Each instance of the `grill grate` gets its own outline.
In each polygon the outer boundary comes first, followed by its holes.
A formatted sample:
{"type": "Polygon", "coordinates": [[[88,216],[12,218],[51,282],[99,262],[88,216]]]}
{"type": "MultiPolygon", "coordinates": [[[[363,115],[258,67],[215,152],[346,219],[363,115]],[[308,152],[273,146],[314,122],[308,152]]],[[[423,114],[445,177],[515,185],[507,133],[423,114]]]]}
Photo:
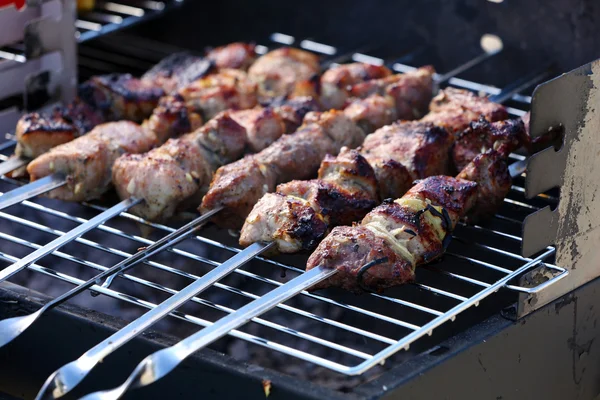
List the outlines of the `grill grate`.
{"type": "Polygon", "coordinates": [[[166,0],[162,1],[144,0],[135,0],[126,2],[120,1],[97,1],[94,9],[79,15],[75,23],[77,30],[76,37],[79,42],[84,42],[96,38],[100,36],[156,17],[162,14],[163,12],[182,4],[184,0],[166,0]]]}
{"type": "MultiPolygon", "coordinates": [[[[304,292],[240,329],[231,332],[229,336],[347,375],[363,373],[400,349],[408,349],[415,340],[432,334],[433,330],[445,322],[455,320],[456,316],[507,284],[508,277],[544,262],[550,269],[563,270],[553,265],[555,249],[550,247],[533,259],[519,256],[521,223],[525,216],[546,205],[556,206],[557,198],[550,193],[528,201],[524,198],[523,179],[518,177],[501,211],[488,226],[460,226],[442,262],[418,269],[416,282],[381,294],[355,296],[333,290],[316,293],[304,292]]],[[[162,253],[116,279],[112,288],[93,287],[94,293],[106,295],[92,300],[86,295],[85,304],[93,306],[104,298],[115,299],[102,310],[111,312],[117,303],[127,303],[135,310],[129,317],[137,315],[160,302],[239,251],[234,237],[210,227],[200,235],[162,253]]],[[[35,288],[37,280],[44,275],[54,290],[61,290],[81,283],[135,252],[138,247],[152,245],[154,236],[161,237],[177,229],[172,226],[149,222],[128,213],[124,213],[28,268],[28,286],[35,288]],[[148,233],[147,238],[139,235],[139,226],[148,233]]],[[[8,265],[105,209],[103,204],[66,204],[43,197],[0,211],[0,256],[8,265]]],[[[283,271],[292,277],[301,273],[306,257],[294,256],[271,260],[260,257],[222,280],[170,316],[203,327],[282,284],[277,276],[283,271]]],[[[262,53],[278,45],[295,45],[325,55],[331,63],[345,61],[336,48],[309,40],[298,41],[289,35],[275,34],[270,37],[274,44],[258,47],[262,53]]],[[[453,77],[448,85],[497,95],[501,89],[453,77]]],[[[529,96],[519,94],[512,96],[510,112],[516,116],[523,115],[531,100],[529,96]]],[[[384,63],[384,60],[360,53],[350,53],[352,60],[384,63]]],[[[3,193],[21,183],[2,176],[0,183],[3,193]]],[[[219,348],[235,353],[236,343],[224,341],[219,348]]],[[[400,73],[414,67],[394,62],[392,67],[400,73]]],[[[494,295],[500,304],[492,307],[494,313],[509,303],[494,295]]],[[[3,153],[11,152],[13,141],[1,145],[3,153]]],[[[512,161],[523,160],[523,156],[513,154],[512,161]]],[[[515,285],[508,288],[523,290],[515,285]]],[[[0,155],[2,161],[8,156],[0,155]]]]}

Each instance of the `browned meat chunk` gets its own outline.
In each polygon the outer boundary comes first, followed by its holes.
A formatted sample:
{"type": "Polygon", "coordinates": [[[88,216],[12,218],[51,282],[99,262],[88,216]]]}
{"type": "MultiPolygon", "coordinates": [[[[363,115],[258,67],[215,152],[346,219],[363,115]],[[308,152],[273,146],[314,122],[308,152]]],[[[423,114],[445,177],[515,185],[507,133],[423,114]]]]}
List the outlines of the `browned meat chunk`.
{"type": "Polygon", "coordinates": [[[435,72],[432,67],[426,66],[405,74],[398,74],[379,79],[375,79],[354,85],[350,91],[350,95],[356,97],[364,98],[374,94],[391,97],[394,101],[396,106],[396,111],[398,119],[411,120],[422,117],[427,111],[433,92],[433,75],[435,72]]]}
{"type": "Polygon", "coordinates": [[[128,74],[113,74],[111,75],[97,76],[82,84],[79,91],[79,95],[86,103],[103,112],[106,121],[124,119],[136,122],[140,122],[149,116],[158,103],[159,99],[167,93],[153,81],[135,78],[128,74]]]}
{"type": "Polygon", "coordinates": [[[321,78],[321,103],[325,109],[340,109],[344,107],[348,98],[348,91],[352,85],[367,81],[386,77],[390,75],[391,71],[385,66],[379,66],[362,63],[351,63],[337,66],[326,71],[321,78]]]}
{"type": "Polygon", "coordinates": [[[294,132],[301,126],[306,114],[313,111],[319,111],[320,107],[316,100],[312,97],[302,97],[300,96],[289,99],[279,98],[268,104],[273,110],[284,122],[286,126],[286,130],[285,131],[289,133],[294,132]]]}
{"type": "Polygon", "coordinates": [[[222,69],[217,73],[195,81],[179,90],[178,95],[182,97],[187,107],[195,112],[200,113],[206,121],[220,112],[226,110],[236,110],[252,108],[257,104],[256,93],[256,85],[250,80],[245,72],[233,69],[222,69]]]}
{"type": "Polygon", "coordinates": [[[473,224],[483,222],[496,214],[502,205],[504,199],[510,190],[512,181],[504,156],[498,152],[492,150],[488,152],[479,155],[458,174],[457,178],[470,180],[478,183],[478,189],[476,205],[468,212],[465,218],[467,222],[473,224]]]}
{"type": "Polygon", "coordinates": [[[361,154],[365,157],[374,170],[379,183],[380,197],[385,198],[398,198],[406,192],[414,180],[440,174],[447,174],[449,165],[449,153],[452,143],[452,139],[446,130],[429,123],[404,121],[383,127],[367,137],[360,149],[361,154]]]}
{"type": "Polygon", "coordinates": [[[446,88],[439,93],[432,101],[430,105],[430,113],[423,117],[421,121],[430,122],[443,127],[452,133],[466,129],[472,121],[476,121],[482,116],[489,121],[493,122],[503,120],[508,118],[508,113],[504,106],[491,101],[486,97],[479,96],[469,91],[452,88],[446,88]]]}
{"type": "Polygon", "coordinates": [[[285,130],[285,122],[271,108],[259,108],[255,109],[237,111],[231,113],[232,118],[239,124],[245,128],[249,147],[252,152],[257,152],[267,147],[281,136],[285,130]]]}
{"type": "Polygon", "coordinates": [[[202,192],[208,184],[215,169],[224,163],[235,159],[241,155],[246,145],[246,130],[234,121],[226,112],[212,119],[199,129],[178,139],[170,139],[163,145],[145,154],[127,154],[117,159],[113,168],[113,182],[120,197],[125,198],[134,197],[144,199],[143,203],[133,208],[132,212],[151,220],[168,218],[186,201],[199,203],[202,192]]]}
{"type": "Polygon", "coordinates": [[[18,121],[15,134],[16,134],[17,145],[15,151],[16,155],[29,158],[34,158],[46,152],[56,146],[72,140],[86,133],[104,120],[103,116],[91,107],[79,100],[76,100],[66,107],[58,106],[48,113],[27,113],[18,121]]]}
{"type": "Polygon", "coordinates": [[[201,57],[195,56],[185,52],[179,52],[171,55],[163,59],[140,78],[144,81],[152,82],[158,87],[162,88],[166,94],[172,94],[182,87],[208,74],[213,70],[211,62],[201,57]]]}
{"type": "Polygon", "coordinates": [[[523,122],[520,120],[507,120],[490,123],[483,117],[478,121],[472,122],[468,128],[456,135],[456,140],[452,152],[454,165],[459,171],[466,167],[475,157],[492,149],[498,152],[501,156],[506,158],[509,154],[522,146],[526,139],[526,134],[523,122]]]}
{"type": "Polygon", "coordinates": [[[349,106],[344,109],[344,114],[347,116],[366,132],[372,132],[379,128],[390,124],[398,119],[395,108],[394,100],[390,97],[386,97],[375,94],[362,99],[352,99],[349,106]]]}
{"type": "Polygon", "coordinates": [[[191,132],[202,126],[204,121],[201,115],[193,110],[187,107],[182,97],[177,95],[163,97],[148,120],[144,121],[144,126],[148,129],[155,133],[160,143],[164,143],[167,139],[179,136],[183,134],[191,132]]]}
{"type": "Polygon", "coordinates": [[[313,85],[311,81],[320,71],[318,56],[302,50],[291,48],[281,48],[272,51],[260,57],[249,69],[249,76],[258,86],[258,94],[261,101],[267,101],[273,98],[293,94],[297,96],[311,94],[313,85]],[[308,85],[308,90],[302,85],[308,85]]]}
{"type": "Polygon", "coordinates": [[[256,58],[255,46],[256,45],[238,42],[234,42],[224,46],[218,47],[207,52],[206,57],[213,62],[217,68],[221,69],[226,68],[230,68],[243,70],[247,70],[256,58]]]}
{"type": "Polygon", "coordinates": [[[132,122],[122,121],[102,124],[93,129],[90,133],[67,143],[57,146],[34,160],[29,164],[27,169],[32,181],[39,179],[53,173],[64,173],[67,178],[67,184],[48,193],[49,197],[70,201],[81,201],[93,199],[98,197],[109,189],[111,181],[111,172],[114,161],[121,155],[125,153],[139,153],[147,151],[157,144],[155,135],[132,122]]]}

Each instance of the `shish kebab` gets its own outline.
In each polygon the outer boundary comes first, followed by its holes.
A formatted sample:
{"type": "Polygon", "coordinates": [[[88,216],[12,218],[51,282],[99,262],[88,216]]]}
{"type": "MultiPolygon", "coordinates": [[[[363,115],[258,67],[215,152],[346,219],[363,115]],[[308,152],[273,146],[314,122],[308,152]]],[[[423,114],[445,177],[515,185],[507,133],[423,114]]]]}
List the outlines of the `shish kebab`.
{"type": "MultiPolygon", "coordinates": [[[[245,110],[220,113],[201,128],[178,139],[171,139],[164,145],[145,155],[126,155],[122,158],[130,163],[133,157],[141,157],[157,166],[168,179],[161,181],[156,175],[148,176],[147,182],[160,184],[152,187],[162,193],[170,187],[178,188],[186,184],[193,188],[192,193],[199,190],[203,180],[208,184],[211,174],[219,165],[241,155],[248,145],[258,148],[266,146],[287,129],[292,129],[298,125],[305,113],[315,109],[315,104],[312,98],[298,97],[266,109],[245,110]],[[173,186],[165,186],[160,183],[170,184],[173,186]]],[[[33,179],[37,174],[36,168],[45,168],[41,173],[49,173],[50,166],[55,160],[64,162],[64,166],[53,167],[70,169],[74,182],[74,190],[67,187],[53,190],[57,197],[70,200],[83,199],[96,196],[106,189],[110,172],[102,168],[107,157],[101,143],[91,148],[91,155],[98,154],[99,161],[89,156],[86,162],[77,158],[70,162],[68,154],[81,154],[79,142],[88,144],[102,138],[102,133],[93,133],[69,143],[59,146],[32,162],[29,167],[33,179]],[[86,175],[87,168],[91,165],[100,172],[91,176],[86,175]]],[[[142,202],[144,199],[134,197],[124,201],[93,219],[36,251],[0,272],[0,281],[8,278],[41,257],[96,226],[108,218],[117,215],[125,209],[142,202]]],[[[190,232],[211,215],[205,215],[187,225],[190,232]]],[[[11,335],[7,329],[0,329],[2,333],[0,343],[9,342],[11,335]]],[[[125,268],[136,261],[128,258],[113,268],[125,268]]],[[[129,181],[126,187],[127,191],[134,191],[137,183],[129,181]]],[[[320,129],[316,123],[310,121],[308,131],[320,129]]],[[[15,336],[24,330],[27,326],[20,326],[15,336]]],[[[338,112],[330,111],[334,119],[339,117],[338,112]]],[[[376,118],[377,123],[384,123],[387,119],[376,118]]],[[[144,253],[146,258],[153,250],[149,248],[144,253]]],[[[365,104],[370,104],[372,99],[365,99],[365,104]]],[[[183,240],[185,234],[177,240],[183,240]]],[[[31,319],[28,325],[35,320],[31,319]]]]}
{"type": "MultiPolygon", "coordinates": [[[[285,253],[312,250],[333,227],[357,221],[384,199],[401,197],[412,185],[414,181],[436,175],[447,175],[455,168],[460,171],[479,154],[487,149],[495,149],[499,155],[506,157],[524,142],[525,130],[522,120],[507,120],[490,123],[482,116],[479,121],[473,123],[455,139],[445,129],[428,122],[400,122],[380,129],[366,139],[361,147],[355,150],[345,149],[337,157],[327,156],[321,164],[318,179],[307,181],[296,180],[278,186],[276,192],[265,194],[256,204],[246,219],[240,235],[240,245],[245,247],[255,242],[275,242],[277,252],[285,253]]],[[[496,177],[495,182],[503,182],[502,187],[496,188],[501,194],[494,196],[502,199],[510,188],[510,179],[506,170],[504,180],[496,177]]],[[[493,196],[488,201],[478,205],[477,210],[494,208],[493,196]]]]}
{"type": "MultiPolygon", "coordinates": [[[[61,186],[66,186],[51,192],[49,196],[78,201],[92,198],[103,191],[73,193],[78,189],[82,189],[81,180],[90,176],[86,171],[92,168],[82,164],[85,158],[94,158],[98,161],[92,165],[101,169],[100,174],[108,176],[102,189],[106,190],[110,181],[110,168],[117,157],[127,151],[135,153],[144,152],[164,142],[168,137],[189,132],[201,126],[203,121],[226,109],[249,109],[256,105],[260,90],[254,81],[260,79],[261,74],[268,70],[269,65],[278,66],[287,63],[292,65],[281,78],[290,81],[296,80],[300,83],[310,79],[306,70],[298,67],[298,53],[305,53],[313,57],[310,68],[314,73],[318,72],[317,56],[298,50],[290,51],[279,49],[259,58],[255,63],[263,69],[253,76],[240,70],[224,68],[213,74],[194,81],[178,90],[175,95],[163,97],[151,116],[140,126],[117,121],[115,130],[111,124],[102,124],[94,129],[94,134],[80,137],[75,140],[54,148],[38,157],[27,167],[32,183],[17,189],[0,197],[0,209],[36,195],[61,186]],[[145,129],[157,134],[156,142],[150,147],[139,145],[135,137],[127,138],[117,134],[126,125],[131,133],[141,134],[145,129]],[[86,149],[84,158],[77,152],[82,148],[86,149]],[[266,63],[262,58],[267,56],[271,61],[266,63]],[[60,165],[56,165],[54,158],[59,159],[60,165]],[[71,172],[83,172],[79,176],[71,172]],[[81,171],[74,171],[77,167],[81,171]]],[[[88,185],[94,185],[93,179],[88,179],[88,185]]]]}
{"type": "MultiPolygon", "coordinates": [[[[359,125],[371,130],[382,125],[392,122],[396,115],[394,102],[377,95],[371,95],[366,98],[353,101],[347,109],[350,117],[339,111],[331,111],[320,114],[314,114],[308,116],[304,127],[290,137],[304,132],[312,136],[321,137],[321,142],[326,144],[324,151],[331,152],[336,152],[345,145],[355,146],[359,144],[367,133],[359,125]],[[325,132],[336,135],[337,140],[342,143],[334,143],[325,132]],[[356,135],[346,135],[349,129],[354,129],[356,135]]],[[[177,161],[178,167],[189,167],[191,163],[201,162],[207,155],[195,154],[189,140],[185,137],[173,140],[146,155],[126,155],[121,158],[129,162],[132,157],[149,158],[154,161],[158,160],[158,165],[170,165],[169,157],[177,161]]],[[[159,251],[167,244],[172,245],[188,236],[180,232],[188,230],[191,235],[196,226],[194,221],[167,238],[144,250],[139,257],[130,258],[90,280],[88,287],[105,277],[123,270],[137,261],[159,251]]],[[[7,343],[23,331],[45,311],[41,309],[37,313],[19,321],[2,321],[0,328],[0,344],[7,343]]],[[[430,98],[432,94],[432,87],[431,76],[433,72],[429,67],[422,70],[404,75],[401,82],[408,82],[412,80],[423,81],[419,96],[430,98]]],[[[27,259],[8,268],[10,274],[17,272],[16,268],[21,269],[39,256],[27,257],[27,259]]],[[[190,181],[187,177],[191,172],[178,173],[174,181],[177,187],[181,182],[190,181]]],[[[138,184],[129,182],[123,186],[128,192],[135,190],[138,184]]],[[[174,169],[168,166],[164,169],[167,175],[173,176],[174,169]]],[[[235,141],[231,140],[225,147],[235,150],[235,141]]],[[[73,293],[68,293],[55,300],[60,303],[73,293]]],[[[162,182],[154,176],[148,182],[162,182]]],[[[77,293],[86,289],[83,285],[77,288],[77,293]]],[[[125,167],[120,171],[131,171],[133,168],[125,167]]],[[[164,190],[163,185],[159,185],[160,190],[164,190]]],[[[412,108],[409,115],[414,115],[412,108]]],[[[428,102],[420,100],[419,104],[428,102]]],[[[155,193],[152,189],[148,193],[155,193]]],[[[1,280],[4,271],[0,275],[1,280]]],[[[186,136],[191,137],[194,133],[186,136]]]]}
{"type": "MultiPolygon", "coordinates": [[[[206,57],[199,57],[186,53],[176,53],[165,58],[138,79],[128,74],[112,74],[93,77],[79,86],[77,98],[67,105],[53,107],[49,112],[30,112],[21,117],[17,123],[15,131],[16,142],[15,155],[12,159],[0,165],[0,174],[5,174],[25,165],[32,159],[37,157],[56,146],[70,141],[85,134],[101,123],[119,120],[128,120],[139,122],[150,116],[162,97],[170,94],[211,72],[213,68],[217,70],[224,69],[246,69],[255,58],[254,45],[242,43],[233,43],[206,52],[206,57]]],[[[18,176],[24,171],[11,173],[18,176]]]]}
{"type": "MultiPolygon", "coordinates": [[[[101,343],[96,346],[89,352],[89,356],[81,357],[86,359],[85,367],[78,362],[79,360],[69,364],[58,371],[49,378],[40,393],[58,393],[57,398],[70,390],[75,385],[93,368],[93,364],[89,362],[91,357],[95,359],[106,356],[136,335],[135,332],[139,332],[145,329],[145,323],[150,325],[166,314],[158,313],[151,311],[139,320],[133,334],[125,330],[118,332],[106,345],[106,341],[101,343]],[[56,392],[56,388],[60,386],[67,389],[56,392]],[[70,370],[74,371],[75,375],[71,374],[70,370]]],[[[239,266],[254,256],[252,252],[246,252],[240,257],[234,257],[226,263],[239,266]]],[[[184,302],[191,296],[203,288],[188,288],[179,297],[178,302],[184,302]]],[[[170,309],[174,304],[162,304],[170,309]]],[[[209,277],[210,273],[201,280],[205,281],[209,277]]],[[[222,267],[227,267],[227,265],[222,265],[222,267]]],[[[157,312],[161,311],[156,309],[157,312]]]]}
{"type": "MultiPolygon", "coordinates": [[[[205,347],[234,329],[305,289],[337,276],[348,277],[351,273],[355,281],[361,270],[368,271],[391,264],[396,261],[403,266],[382,277],[387,278],[394,273],[394,279],[398,273],[407,280],[411,278],[410,268],[426,261],[422,254],[413,258],[414,263],[397,261],[401,256],[406,256],[403,251],[399,251],[400,255],[390,254],[396,250],[396,246],[383,241],[372,243],[363,240],[360,244],[361,257],[351,260],[358,266],[346,272],[343,268],[317,266],[309,269],[300,276],[262,296],[176,344],[151,354],[142,361],[138,365],[123,384],[111,390],[96,392],[83,397],[84,400],[120,398],[127,390],[150,385],[168,374],[190,355],[205,347]],[[363,254],[370,255],[371,264],[359,265],[366,258],[363,254]],[[376,258],[381,253],[385,256],[376,258]]],[[[403,209],[397,213],[413,223],[411,227],[416,230],[415,235],[407,234],[414,242],[417,238],[431,249],[436,249],[440,256],[445,249],[452,230],[460,218],[470,211],[476,202],[479,186],[477,182],[448,176],[438,175],[420,181],[401,198],[393,202],[386,202],[382,207],[393,205],[403,209]],[[420,225],[416,227],[412,218],[420,221],[420,225]]],[[[479,165],[487,169],[498,160],[493,153],[486,153],[479,156],[460,174],[475,177],[470,169],[477,170],[479,165]]],[[[395,220],[388,225],[390,229],[401,229],[405,221],[400,217],[400,223],[395,220]]],[[[53,386],[50,379],[58,379],[54,373],[47,381],[43,390],[53,386]]],[[[361,226],[345,227],[356,232],[356,236],[361,239],[359,230],[361,226]]],[[[497,167],[506,170],[505,162],[501,160],[502,164],[497,164],[497,167]]],[[[353,253],[352,244],[348,244],[347,252],[353,253]]],[[[369,213],[363,221],[367,221],[371,217],[369,213]]],[[[179,292],[184,294],[190,286],[179,292]]],[[[69,373],[65,369],[61,378],[69,373]]],[[[377,214],[379,207],[371,213],[377,214]]],[[[75,362],[66,366],[72,366],[75,362]]]]}
{"type": "MultiPolygon", "coordinates": [[[[395,80],[385,87],[391,90],[403,91],[394,98],[368,94],[365,99],[355,99],[342,111],[334,110],[308,113],[301,128],[293,134],[283,136],[259,152],[231,164],[227,164],[217,170],[217,175],[213,178],[214,170],[205,172],[196,170],[193,164],[187,164],[175,159],[158,162],[155,156],[162,149],[157,149],[143,155],[125,155],[117,160],[113,169],[113,182],[121,199],[132,197],[144,199],[144,203],[132,208],[132,212],[150,220],[170,218],[177,206],[194,202],[198,205],[212,177],[212,182],[231,176],[230,187],[250,192],[253,198],[272,188],[262,181],[248,183],[236,181],[238,165],[242,165],[245,171],[261,177],[276,168],[280,175],[279,179],[307,178],[315,173],[322,158],[328,153],[337,154],[343,146],[358,146],[367,134],[379,127],[392,122],[398,118],[398,105],[410,101],[413,105],[408,113],[403,111],[402,118],[414,118],[414,109],[423,112],[432,96],[432,68],[422,68],[412,73],[388,76],[395,80]],[[196,181],[173,179],[174,175],[197,174],[196,181]]],[[[345,65],[333,69],[346,69],[345,65]]],[[[253,199],[245,199],[249,204],[253,199]]]]}
{"type": "MultiPolygon", "coordinates": [[[[261,152],[220,168],[217,172],[203,201],[200,209],[204,212],[224,206],[225,210],[213,219],[218,225],[230,228],[239,228],[254,206],[264,194],[275,191],[276,185],[296,179],[306,179],[316,171],[325,154],[318,154],[310,158],[310,165],[303,154],[292,147],[287,152],[279,151],[275,157],[271,155],[270,149],[266,149],[261,152]],[[312,170],[310,175],[305,172],[309,165],[312,170]]],[[[492,122],[509,117],[504,107],[487,99],[463,90],[448,88],[440,92],[429,104],[430,112],[420,120],[434,123],[449,130],[451,135],[466,128],[470,122],[477,119],[482,115],[492,122]]],[[[377,150],[373,148],[372,161],[378,165],[381,163],[379,182],[392,188],[400,185],[405,187],[406,173],[403,166],[397,162],[386,162],[385,155],[388,150],[386,137],[384,133],[377,150]]],[[[415,104],[420,104],[420,115],[424,115],[427,105],[422,104],[424,99],[412,95],[409,102],[396,102],[397,111],[404,106],[403,116],[405,120],[407,115],[420,116],[412,109],[415,104]]],[[[360,93],[380,92],[380,81],[374,80],[356,85],[353,90],[360,93]]],[[[421,80],[408,85],[392,86],[402,93],[413,91],[420,94],[419,86],[428,83],[423,79],[428,73],[423,69],[421,80]]],[[[367,137],[368,142],[377,140],[379,136],[367,137]]],[[[446,171],[440,166],[430,166],[441,171],[446,171]]],[[[382,196],[394,195],[383,190],[382,196]]],[[[449,137],[447,145],[454,141],[449,137]]]]}
{"type": "MultiPolygon", "coordinates": [[[[63,171],[69,184],[49,192],[52,196],[66,200],[79,201],[97,197],[109,188],[111,180],[111,167],[115,159],[131,148],[135,151],[148,150],[166,138],[166,133],[176,130],[181,118],[188,118],[189,113],[175,113],[175,117],[153,131],[129,122],[115,122],[101,125],[88,134],[72,141],[56,147],[34,160],[28,167],[32,180],[41,175],[53,176],[56,171],[63,171]]],[[[241,156],[251,141],[256,146],[269,144],[270,140],[259,140],[262,135],[274,139],[301,122],[305,113],[316,107],[312,98],[301,97],[264,109],[241,111],[221,112],[201,127],[177,140],[171,140],[157,150],[157,159],[171,158],[177,160],[186,159],[200,175],[216,168],[223,163],[241,156]]],[[[97,226],[105,220],[143,201],[143,199],[129,198],[96,217],[79,226],[63,236],[56,239],[0,272],[1,282],[50,252],[97,226]]],[[[216,79],[210,76],[193,83],[192,85],[200,83],[197,109],[202,109],[204,103],[214,104],[223,97],[223,92],[229,93],[229,97],[253,96],[253,92],[246,90],[233,90],[242,87],[253,87],[252,81],[235,79],[233,87],[207,86],[208,94],[202,84],[207,79],[216,79]]],[[[185,182],[199,179],[190,173],[182,177],[185,182]]],[[[289,53],[279,51],[283,57],[289,57],[289,53]]],[[[300,76],[300,81],[304,81],[306,76],[300,76]]],[[[224,70],[228,73],[234,70],[224,70]]],[[[197,219],[197,225],[202,221],[197,219]]],[[[292,57],[291,62],[297,61],[292,57]]]]}

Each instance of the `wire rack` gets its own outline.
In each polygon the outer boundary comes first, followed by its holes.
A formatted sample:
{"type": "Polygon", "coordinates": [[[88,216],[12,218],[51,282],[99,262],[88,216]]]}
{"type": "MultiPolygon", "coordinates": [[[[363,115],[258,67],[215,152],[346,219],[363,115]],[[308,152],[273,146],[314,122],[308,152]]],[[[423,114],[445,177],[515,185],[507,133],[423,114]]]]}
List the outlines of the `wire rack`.
{"type": "Polygon", "coordinates": [[[180,6],[184,0],[167,0],[163,1],[143,0],[129,0],[125,1],[97,1],[94,9],[80,14],[76,21],[77,34],[76,35],[78,41],[83,42],[93,39],[105,34],[154,18],[171,9],[180,6]]]}
{"type": "MultiPolygon", "coordinates": [[[[504,288],[527,292],[512,280],[516,275],[543,264],[559,272],[564,270],[553,265],[555,249],[551,246],[534,258],[520,257],[521,227],[524,216],[547,205],[556,206],[557,197],[551,193],[525,200],[522,178],[517,178],[498,215],[486,226],[459,226],[450,247],[440,263],[418,269],[416,282],[383,293],[354,296],[334,290],[312,293],[304,292],[230,334],[224,345],[217,343],[215,347],[239,357],[236,339],[265,348],[269,354],[291,356],[345,375],[361,374],[401,349],[407,350],[418,339],[431,336],[436,329],[488,297],[499,302],[491,307],[494,313],[509,303],[494,293],[504,288]]],[[[202,233],[146,261],[117,279],[111,288],[94,287],[92,293],[105,295],[98,297],[81,296],[88,307],[104,298],[113,301],[103,311],[114,311],[114,304],[125,304],[137,311],[127,317],[132,318],[162,301],[225,260],[240,251],[230,233],[208,228],[202,233]]],[[[128,213],[123,213],[29,268],[27,283],[34,287],[44,276],[54,290],[65,290],[86,280],[135,252],[138,248],[152,244],[155,239],[175,230],[177,226],[149,222],[128,213]]],[[[207,325],[303,272],[306,256],[292,256],[273,260],[260,257],[220,281],[171,315],[171,321],[184,320],[189,333],[207,325]],[[279,277],[282,272],[287,275],[286,280],[279,277]]],[[[108,207],[99,203],[69,204],[39,197],[0,212],[0,258],[8,265],[108,207]]],[[[389,64],[399,73],[415,67],[397,62],[390,62],[357,52],[341,53],[334,47],[309,40],[298,40],[288,35],[272,34],[271,43],[257,47],[261,53],[280,45],[293,45],[319,53],[330,63],[350,60],[389,64]]],[[[448,81],[448,85],[496,95],[501,89],[454,77],[448,81]]],[[[530,96],[519,94],[510,99],[509,110],[514,116],[520,116],[529,108],[530,96]]],[[[1,177],[0,188],[3,193],[21,182],[1,177]]],[[[0,146],[2,160],[6,159],[14,144],[10,139],[0,146]]],[[[510,159],[517,162],[525,157],[515,154],[510,159]]]]}

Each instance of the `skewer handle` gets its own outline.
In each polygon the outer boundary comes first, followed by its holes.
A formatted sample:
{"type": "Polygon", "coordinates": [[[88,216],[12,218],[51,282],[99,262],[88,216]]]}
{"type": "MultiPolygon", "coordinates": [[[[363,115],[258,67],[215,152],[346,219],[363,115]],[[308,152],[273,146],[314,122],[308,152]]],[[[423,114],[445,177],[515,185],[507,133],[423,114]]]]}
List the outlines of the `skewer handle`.
{"type": "Polygon", "coordinates": [[[336,269],[327,269],[323,267],[317,267],[300,275],[292,280],[244,306],[235,312],[223,318],[171,347],[163,349],[148,356],[140,363],[127,380],[120,386],[110,391],[98,392],[87,395],[82,399],[89,400],[94,400],[116,399],[120,397],[129,389],[146,386],[155,382],[168,374],[190,355],[261,314],[336,273],[336,269]]]}

